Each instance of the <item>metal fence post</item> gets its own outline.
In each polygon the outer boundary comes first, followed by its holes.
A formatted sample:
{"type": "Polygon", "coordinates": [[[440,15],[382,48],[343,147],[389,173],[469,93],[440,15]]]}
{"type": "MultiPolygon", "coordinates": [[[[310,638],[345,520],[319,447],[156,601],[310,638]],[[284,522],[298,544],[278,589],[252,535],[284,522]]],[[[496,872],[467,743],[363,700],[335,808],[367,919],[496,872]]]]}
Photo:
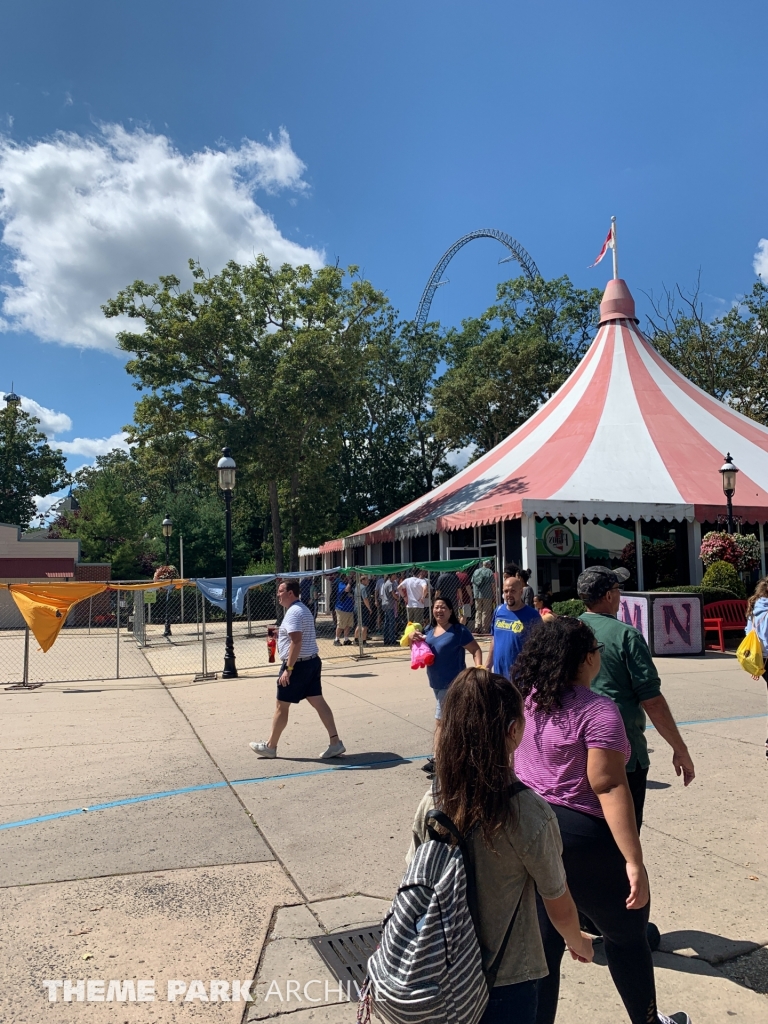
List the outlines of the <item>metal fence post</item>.
{"type": "Polygon", "coordinates": [[[27,687],[29,683],[29,645],[30,641],[29,636],[30,633],[28,624],[25,628],[24,662],[23,667],[23,675],[22,686],[27,687]]]}
{"type": "Polygon", "coordinates": [[[22,682],[13,684],[5,687],[5,691],[24,690],[30,690],[38,688],[44,685],[40,682],[34,683],[29,683],[29,627],[25,622],[24,656],[23,665],[23,675],[22,682]]]}
{"type": "Polygon", "coordinates": [[[120,596],[120,592],[118,589],[116,592],[116,679],[120,679],[120,596]]]}
{"type": "Polygon", "coordinates": [[[93,595],[89,599],[89,608],[88,629],[88,633],[90,636],[91,631],[92,613],[92,609],[93,595]]]}
{"type": "Polygon", "coordinates": [[[355,656],[356,660],[366,659],[372,657],[364,652],[363,632],[362,601],[360,595],[360,582],[361,574],[359,570],[355,570],[356,575],[355,602],[357,615],[358,631],[358,644],[359,650],[357,655],[355,656]]]}
{"type": "Polygon", "coordinates": [[[247,614],[247,632],[249,637],[253,636],[252,635],[251,620],[251,611],[250,598],[251,594],[250,589],[246,592],[247,614]]]}
{"type": "Polygon", "coordinates": [[[194,678],[197,681],[217,678],[217,674],[208,671],[207,660],[206,624],[205,615],[205,597],[201,593],[200,598],[202,633],[202,657],[201,672],[196,674],[194,678]]]}

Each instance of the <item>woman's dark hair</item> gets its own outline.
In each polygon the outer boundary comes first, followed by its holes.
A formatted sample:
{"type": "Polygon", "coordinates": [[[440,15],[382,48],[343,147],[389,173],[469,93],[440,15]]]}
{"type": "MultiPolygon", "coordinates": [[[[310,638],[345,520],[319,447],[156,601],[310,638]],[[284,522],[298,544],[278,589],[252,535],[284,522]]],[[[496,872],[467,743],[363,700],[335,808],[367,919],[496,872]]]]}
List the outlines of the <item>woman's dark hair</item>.
{"type": "Polygon", "coordinates": [[[533,571],[526,569],[518,569],[516,574],[527,586],[530,577],[533,571]]]}
{"type": "Polygon", "coordinates": [[[479,826],[484,842],[489,846],[498,831],[512,820],[508,788],[513,779],[506,742],[509,726],[523,716],[523,700],[517,688],[506,678],[482,668],[474,667],[463,670],[450,685],[444,705],[435,758],[439,805],[465,836],[474,826],[479,826]]]}
{"type": "Polygon", "coordinates": [[[458,624],[458,620],[456,616],[452,600],[447,596],[442,595],[433,601],[432,608],[432,617],[434,621],[434,604],[440,601],[446,605],[449,611],[449,624],[458,624]]]}
{"type": "Polygon", "coordinates": [[[580,667],[588,654],[596,649],[595,635],[586,623],[576,618],[563,616],[545,623],[533,630],[513,666],[512,680],[525,698],[530,698],[540,711],[550,712],[562,706],[561,695],[573,689],[580,667]]]}

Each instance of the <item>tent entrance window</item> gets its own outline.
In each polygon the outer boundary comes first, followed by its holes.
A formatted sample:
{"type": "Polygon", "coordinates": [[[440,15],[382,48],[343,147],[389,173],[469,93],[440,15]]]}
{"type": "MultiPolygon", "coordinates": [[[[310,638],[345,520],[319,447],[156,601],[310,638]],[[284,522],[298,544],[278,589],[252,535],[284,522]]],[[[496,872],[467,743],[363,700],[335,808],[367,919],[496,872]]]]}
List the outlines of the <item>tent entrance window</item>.
{"type": "Polygon", "coordinates": [[[690,584],[690,572],[688,554],[688,531],[685,522],[644,520],[641,524],[643,547],[643,565],[644,587],[647,590],[690,584]]]}
{"type": "MultiPolygon", "coordinates": [[[[602,565],[613,569],[621,567],[626,568],[631,574],[624,587],[628,590],[637,589],[637,567],[635,553],[635,525],[633,520],[615,519],[617,520],[592,520],[583,524],[582,529],[585,551],[585,566],[602,565]]],[[[648,578],[646,577],[644,586],[648,589],[648,578]]]]}
{"type": "Polygon", "coordinates": [[[579,529],[578,524],[562,518],[546,517],[536,521],[537,576],[539,593],[548,600],[567,600],[576,596],[576,580],[581,569],[580,554],[579,529]]]}

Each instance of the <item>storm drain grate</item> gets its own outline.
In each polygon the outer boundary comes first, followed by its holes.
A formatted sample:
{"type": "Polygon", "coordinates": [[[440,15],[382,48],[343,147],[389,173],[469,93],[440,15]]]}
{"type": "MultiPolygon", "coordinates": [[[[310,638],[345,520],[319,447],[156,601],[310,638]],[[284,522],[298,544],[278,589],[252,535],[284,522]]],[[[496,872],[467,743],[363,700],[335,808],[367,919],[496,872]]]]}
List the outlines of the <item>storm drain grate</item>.
{"type": "Polygon", "coordinates": [[[382,931],[382,926],[365,927],[332,934],[313,937],[310,940],[315,947],[334,978],[343,983],[353,981],[361,986],[367,974],[367,963],[370,956],[374,953],[380,942],[382,931]]]}

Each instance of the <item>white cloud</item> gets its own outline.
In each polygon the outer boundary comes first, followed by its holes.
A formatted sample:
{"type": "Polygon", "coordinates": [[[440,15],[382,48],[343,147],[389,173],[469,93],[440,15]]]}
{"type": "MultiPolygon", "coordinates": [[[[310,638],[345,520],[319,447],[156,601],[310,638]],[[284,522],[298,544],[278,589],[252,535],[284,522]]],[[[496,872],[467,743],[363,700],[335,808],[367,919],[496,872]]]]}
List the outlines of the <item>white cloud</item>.
{"type": "MultiPolygon", "coordinates": [[[[70,441],[57,440],[55,434],[72,431],[73,426],[71,418],[65,413],[55,411],[41,405],[33,399],[20,395],[21,401],[21,408],[26,412],[36,417],[40,422],[40,428],[47,436],[52,447],[60,449],[65,455],[78,455],[91,459],[117,449],[129,451],[126,432],[118,432],[108,437],[98,438],[87,438],[77,437],[70,441]]],[[[0,402],[4,400],[6,394],[0,390],[0,402]]]]}
{"type": "Polygon", "coordinates": [[[465,467],[469,462],[476,450],[476,444],[471,444],[463,448],[450,452],[446,457],[446,461],[457,472],[465,467]]]}
{"type": "Polygon", "coordinates": [[[323,254],[284,238],[272,218],[254,201],[254,191],[305,190],[304,165],[293,150],[285,129],[265,144],[244,140],[239,148],[207,149],[184,156],[165,135],[107,125],[93,138],[65,132],[30,144],[17,144],[0,135],[0,222],[4,228],[2,239],[10,254],[8,265],[19,283],[5,285],[0,328],[28,329],[42,339],[80,347],[115,350],[114,334],[129,324],[104,318],[99,306],[138,277],[152,282],[161,274],[174,273],[188,280],[187,259],[197,257],[210,272],[217,272],[230,258],[245,263],[262,251],[274,263],[322,265],[323,254]]]}
{"type": "Polygon", "coordinates": [[[759,241],[757,251],[754,256],[753,265],[755,273],[763,278],[768,283],[768,239],[763,238],[759,241]]]}
{"type": "MultiPolygon", "coordinates": [[[[55,411],[41,405],[31,398],[21,395],[21,407],[24,411],[37,418],[40,422],[40,429],[51,438],[57,433],[66,432],[72,429],[72,420],[67,414],[55,411]]],[[[0,392],[0,401],[4,400],[5,392],[0,392]]]]}
{"type": "Polygon", "coordinates": [[[94,458],[99,455],[103,455],[115,449],[130,450],[126,440],[128,435],[122,431],[108,437],[99,439],[83,438],[75,438],[71,441],[63,441],[57,440],[52,443],[66,455],[79,455],[90,458],[94,458]]]}

